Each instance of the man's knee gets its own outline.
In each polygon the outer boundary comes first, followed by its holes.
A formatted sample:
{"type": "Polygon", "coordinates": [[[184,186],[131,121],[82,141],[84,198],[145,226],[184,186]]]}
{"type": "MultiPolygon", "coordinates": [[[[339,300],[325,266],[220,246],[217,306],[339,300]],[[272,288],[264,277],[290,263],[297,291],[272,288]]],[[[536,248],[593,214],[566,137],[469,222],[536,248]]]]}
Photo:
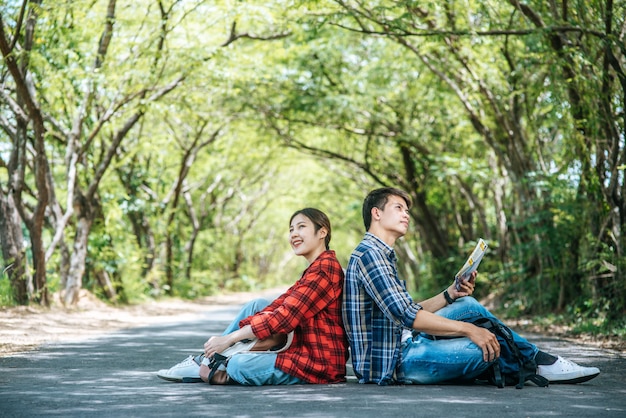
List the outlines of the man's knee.
{"type": "Polygon", "coordinates": [[[457,299],[455,303],[458,303],[470,306],[475,306],[477,305],[482,307],[482,306],[474,297],[470,296],[466,296],[461,298],[457,299]]]}

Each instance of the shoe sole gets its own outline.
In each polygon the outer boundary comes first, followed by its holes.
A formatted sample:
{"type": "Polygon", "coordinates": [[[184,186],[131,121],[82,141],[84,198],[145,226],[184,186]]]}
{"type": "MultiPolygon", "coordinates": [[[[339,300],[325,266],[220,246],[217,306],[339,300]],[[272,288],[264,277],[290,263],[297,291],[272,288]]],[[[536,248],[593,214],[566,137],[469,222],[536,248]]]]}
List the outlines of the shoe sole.
{"type": "Polygon", "coordinates": [[[585,382],[590,380],[598,376],[601,373],[596,373],[596,374],[584,376],[577,378],[567,380],[549,381],[550,384],[576,384],[585,382]]]}
{"type": "Polygon", "coordinates": [[[175,377],[156,374],[158,375],[156,376],[164,380],[177,383],[200,383],[203,381],[198,377],[199,378],[191,377],[175,377]]]}

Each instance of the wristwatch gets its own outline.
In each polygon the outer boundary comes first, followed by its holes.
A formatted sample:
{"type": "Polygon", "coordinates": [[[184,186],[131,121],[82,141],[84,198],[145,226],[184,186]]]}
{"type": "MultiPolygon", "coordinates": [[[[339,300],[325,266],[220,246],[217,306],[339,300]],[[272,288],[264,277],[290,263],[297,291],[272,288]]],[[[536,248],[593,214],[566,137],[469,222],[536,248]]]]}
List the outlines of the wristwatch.
{"type": "Polygon", "coordinates": [[[446,289],[443,293],[444,297],[449,305],[455,302],[455,299],[452,298],[446,289]]]}

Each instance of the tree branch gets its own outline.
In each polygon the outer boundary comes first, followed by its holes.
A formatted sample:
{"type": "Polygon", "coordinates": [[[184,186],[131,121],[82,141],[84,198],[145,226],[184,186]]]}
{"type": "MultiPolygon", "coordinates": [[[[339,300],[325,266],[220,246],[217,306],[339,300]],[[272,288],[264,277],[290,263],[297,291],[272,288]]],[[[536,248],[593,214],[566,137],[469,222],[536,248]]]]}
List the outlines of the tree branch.
{"type": "Polygon", "coordinates": [[[231,26],[231,31],[229,37],[225,42],[220,45],[221,47],[225,47],[239,39],[244,38],[255,40],[263,40],[265,41],[270,40],[274,40],[284,38],[291,35],[291,32],[282,32],[282,33],[265,36],[261,36],[252,34],[247,32],[237,34],[236,29],[237,22],[235,20],[231,26]]]}

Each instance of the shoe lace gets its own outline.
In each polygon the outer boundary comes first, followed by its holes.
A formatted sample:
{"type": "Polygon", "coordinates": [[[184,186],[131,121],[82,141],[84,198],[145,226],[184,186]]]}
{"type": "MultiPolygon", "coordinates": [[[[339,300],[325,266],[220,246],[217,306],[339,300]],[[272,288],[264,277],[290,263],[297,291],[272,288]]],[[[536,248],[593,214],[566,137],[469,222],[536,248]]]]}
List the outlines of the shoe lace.
{"type": "Polygon", "coordinates": [[[580,367],[577,363],[561,357],[557,363],[558,364],[560,369],[563,370],[570,370],[579,369],[580,367]]]}
{"type": "Polygon", "coordinates": [[[184,367],[188,366],[192,364],[196,364],[192,355],[190,355],[190,356],[178,364],[177,367],[184,367]]]}

